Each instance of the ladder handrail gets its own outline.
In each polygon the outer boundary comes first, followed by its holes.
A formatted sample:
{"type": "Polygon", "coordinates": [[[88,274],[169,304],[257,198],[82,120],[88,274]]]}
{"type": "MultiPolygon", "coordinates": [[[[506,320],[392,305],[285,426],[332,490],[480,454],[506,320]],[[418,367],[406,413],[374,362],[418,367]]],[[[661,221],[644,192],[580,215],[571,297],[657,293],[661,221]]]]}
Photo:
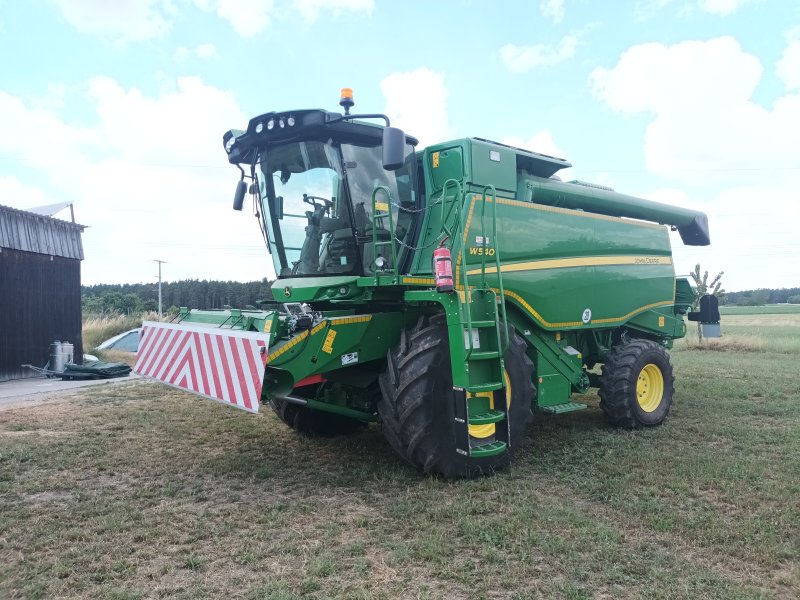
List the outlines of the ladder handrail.
{"type": "Polygon", "coordinates": [[[459,180],[453,178],[446,180],[442,189],[441,206],[441,226],[443,231],[451,240],[451,247],[460,225],[461,206],[459,206],[463,197],[463,189],[459,180]],[[452,232],[447,228],[445,210],[446,203],[445,201],[447,190],[451,183],[455,185],[456,191],[455,201],[451,207],[450,212],[455,211],[455,220],[452,232]]]}
{"type": "Polygon", "coordinates": [[[380,285],[380,279],[381,275],[388,275],[392,277],[395,282],[397,279],[397,257],[392,209],[392,194],[388,187],[383,185],[380,185],[374,188],[371,198],[372,210],[371,220],[372,224],[373,252],[373,263],[377,256],[377,250],[379,246],[390,245],[392,260],[391,273],[380,273],[386,269],[375,269],[376,284],[380,285]],[[377,219],[388,217],[389,223],[389,240],[385,241],[378,241],[377,232],[378,232],[377,219]],[[386,212],[380,214],[377,209],[377,192],[384,191],[386,195],[386,212]]]}
{"type": "MultiPolygon", "coordinates": [[[[498,348],[500,348],[501,356],[504,355],[509,346],[510,341],[509,336],[503,280],[501,269],[501,265],[499,249],[499,244],[497,238],[497,199],[496,190],[493,185],[489,185],[484,188],[482,199],[483,205],[481,220],[481,227],[483,235],[482,280],[483,287],[486,287],[485,273],[486,263],[486,249],[487,245],[486,241],[484,220],[487,196],[486,195],[487,190],[491,190],[492,200],[492,238],[495,242],[494,255],[494,259],[500,297],[500,319],[504,328],[505,336],[504,341],[498,338],[498,348]]],[[[500,331],[498,323],[498,336],[500,331]]]]}

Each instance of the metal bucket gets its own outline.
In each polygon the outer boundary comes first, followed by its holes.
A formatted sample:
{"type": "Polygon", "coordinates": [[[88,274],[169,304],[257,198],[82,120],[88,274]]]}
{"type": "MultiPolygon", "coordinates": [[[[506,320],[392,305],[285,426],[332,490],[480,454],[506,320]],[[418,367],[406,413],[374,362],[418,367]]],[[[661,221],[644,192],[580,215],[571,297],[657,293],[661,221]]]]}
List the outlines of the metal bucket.
{"type": "Polygon", "coordinates": [[[68,363],[74,363],[74,345],[64,340],[61,345],[63,358],[63,364],[65,365],[68,363]]]}
{"type": "Polygon", "coordinates": [[[62,344],[58,339],[50,345],[50,350],[49,371],[63,372],[64,368],[64,356],[62,348],[62,344]]]}

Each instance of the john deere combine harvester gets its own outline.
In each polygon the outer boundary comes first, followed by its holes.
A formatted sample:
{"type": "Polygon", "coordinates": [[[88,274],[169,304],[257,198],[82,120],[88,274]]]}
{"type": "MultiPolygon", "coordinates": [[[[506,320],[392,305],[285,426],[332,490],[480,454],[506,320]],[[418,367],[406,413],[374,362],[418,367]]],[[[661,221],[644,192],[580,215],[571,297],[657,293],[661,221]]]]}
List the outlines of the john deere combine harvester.
{"type": "Polygon", "coordinates": [[[671,407],[674,380],[667,350],[687,330],[683,319],[695,297],[687,279],[675,278],[668,229],[677,229],[685,245],[709,244],[706,215],[625,195],[602,186],[558,179],[558,172],[572,165],[564,160],[478,138],[454,140],[415,151],[416,140],[390,125],[385,115],[351,115],[352,92],[343,89],[344,114],[311,109],[267,113],[251,120],[246,131],[230,130],[222,139],[230,162],[242,171],[233,206],[239,211],[248,189],[278,276],[272,288],[276,300],[294,304],[294,310],[184,311],[162,336],[154,323],[146,328],[137,371],[253,411],[268,403],[287,425],[303,433],[327,435],[350,432],[367,422],[379,422],[386,439],[401,457],[420,470],[452,477],[489,473],[509,463],[534,412],[559,413],[585,409],[570,396],[599,386],[600,406],[612,422],[627,429],[661,424],[671,407]],[[209,333],[237,332],[234,342],[203,341],[209,333]],[[241,395],[223,391],[225,378],[241,395]],[[590,371],[602,363],[602,376],[590,371]]]}

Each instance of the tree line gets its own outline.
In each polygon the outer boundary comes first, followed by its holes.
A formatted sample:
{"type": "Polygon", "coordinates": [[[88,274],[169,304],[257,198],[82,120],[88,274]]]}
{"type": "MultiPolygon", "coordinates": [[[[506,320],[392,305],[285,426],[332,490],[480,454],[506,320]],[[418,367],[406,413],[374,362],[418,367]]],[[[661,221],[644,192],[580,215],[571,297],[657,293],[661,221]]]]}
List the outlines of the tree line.
{"type": "MultiPolygon", "coordinates": [[[[258,306],[259,301],[273,302],[270,286],[272,282],[265,278],[259,281],[243,282],[207,280],[186,280],[162,283],[162,305],[164,310],[177,312],[178,307],[200,308],[205,309],[213,308],[258,306]]],[[[121,314],[133,314],[158,310],[158,284],[100,284],[82,287],[82,303],[84,315],[121,314]]],[[[763,289],[728,292],[721,298],[721,304],[746,306],[782,303],[800,304],[800,287],[775,289],[763,289]]]]}
{"type": "Polygon", "coordinates": [[[800,304],[800,287],[774,289],[765,288],[735,292],[726,292],[724,299],[724,303],[729,305],[750,306],[758,306],[766,304],[780,304],[785,303],[796,304],[800,304]]]}
{"type": "MultiPolygon", "coordinates": [[[[177,312],[178,307],[200,308],[205,309],[230,307],[243,308],[250,306],[258,307],[258,301],[272,301],[273,297],[270,288],[271,282],[265,278],[259,281],[244,282],[189,279],[172,282],[162,282],[162,306],[165,312],[177,312]]],[[[82,306],[84,315],[123,314],[133,314],[158,310],[158,283],[138,283],[136,284],[99,284],[82,287],[82,306]]]]}

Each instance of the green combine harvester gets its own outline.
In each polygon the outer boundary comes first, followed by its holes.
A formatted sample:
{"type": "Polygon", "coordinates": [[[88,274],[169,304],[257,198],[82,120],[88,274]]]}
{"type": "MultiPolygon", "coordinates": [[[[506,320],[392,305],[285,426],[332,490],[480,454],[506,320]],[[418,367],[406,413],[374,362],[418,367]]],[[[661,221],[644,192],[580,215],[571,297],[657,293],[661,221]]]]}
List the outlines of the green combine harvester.
{"type": "Polygon", "coordinates": [[[661,424],[671,408],[674,377],[667,350],[686,333],[685,317],[696,298],[688,279],[675,277],[668,229],[677,230],[686,245],[710,244],[706,214],[625,195],[603,186],[559,179],[558,172],[572,165],[564,160],[480,138],[459,139],[415,150],[416,141],[379,114],[351,115],[352,91],[344,89],[340,103],[345,114],[318,110],[273,111],[250,120],[246,131],[230,130],[222,138],[229,162],[242,171],[233,206],[240,211],[248,190],[278,277],[271,287],[276,301],[287,304],[274,310],[181,311],[179,322],[265,333],[269,336],[260,398],[291,428],[306,434],[331,435],[353,432],[366,423],[377,422],[395,452],[420,471],[456,478],[492,473],[510,462],[534,413],[558,414],[587,408],[570,398],[598,386],[601,408],[613,424],[629,429],[661,424]]]}

